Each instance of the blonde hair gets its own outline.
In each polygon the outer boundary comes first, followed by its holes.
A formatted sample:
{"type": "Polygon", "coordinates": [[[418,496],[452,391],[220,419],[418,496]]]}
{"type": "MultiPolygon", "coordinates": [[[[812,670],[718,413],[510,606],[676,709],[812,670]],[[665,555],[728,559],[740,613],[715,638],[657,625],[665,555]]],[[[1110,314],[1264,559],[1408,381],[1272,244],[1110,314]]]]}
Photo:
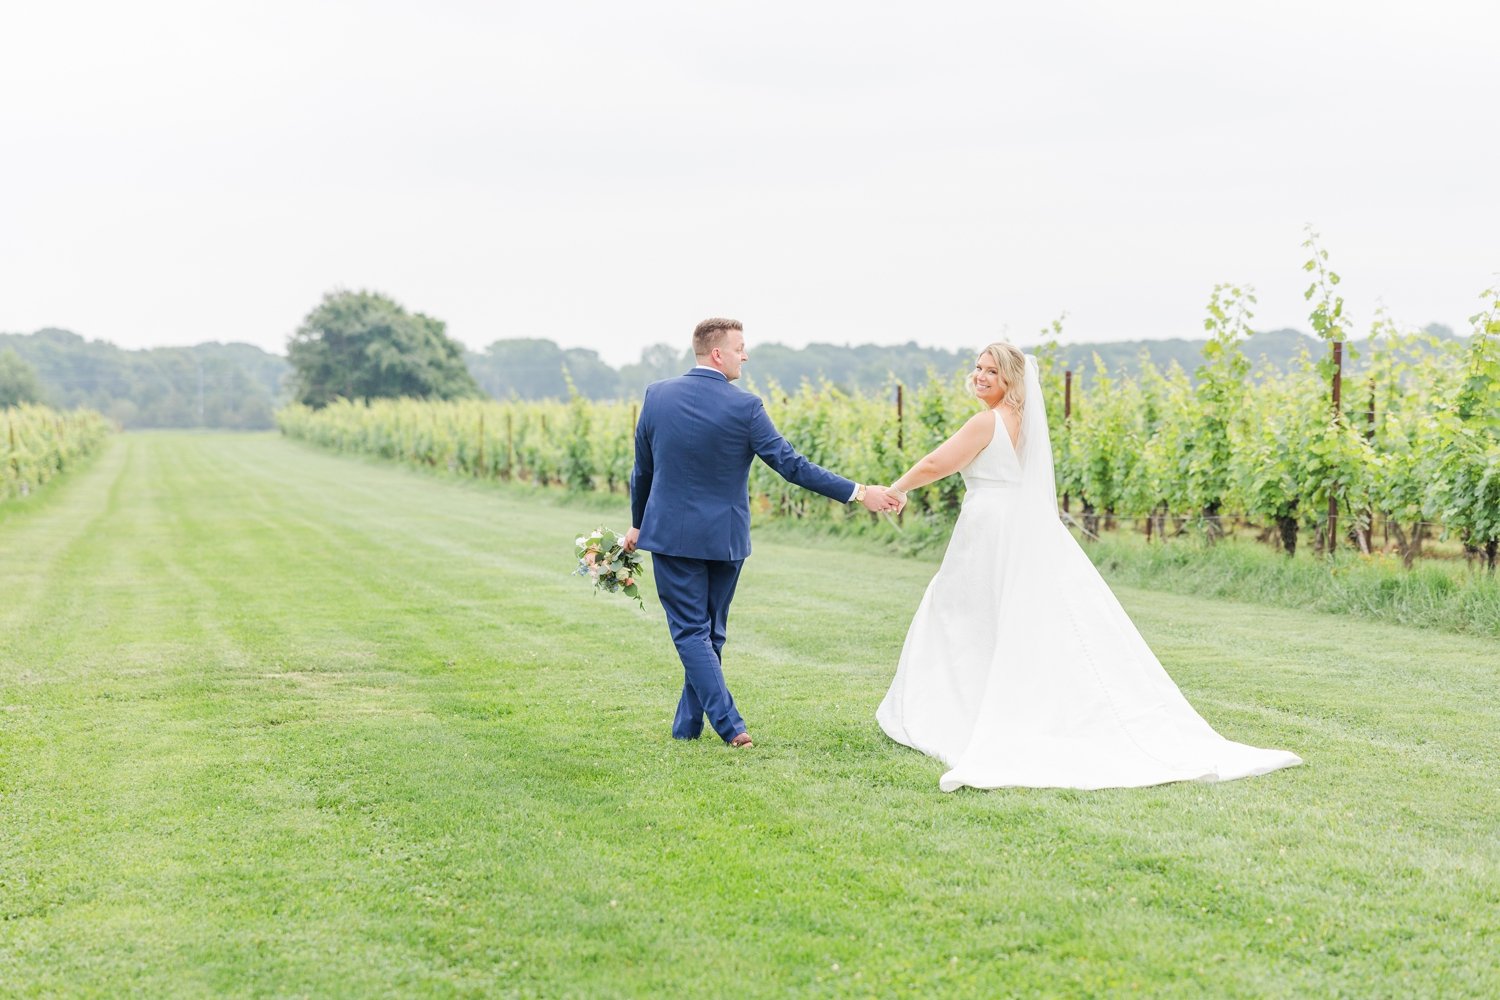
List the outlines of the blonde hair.
{"type": "Polygon", "coordinates": [[[693,352],[696,357],[706,357],[716,348],[722,346],[730,331],[743,331],[743,326],[738,320],[724,318],[709,318],[699,323],[693,332],[693,352]]]}
{"type": "MultiPolygon", "coordinates": [[[[1001,403],[1011,406],[1019,411],[1023,408],[1025,397],[1025,356],[1016,346],[1005,342],[997,342],[989,345],[980,351],[980,356],[989,355],[994,361],[1005,384],[1005,394],[1001,403]]],[[[971,394],[975,394],[975,373],[971,370],[966,379],[966,388],[971,394]]]]}

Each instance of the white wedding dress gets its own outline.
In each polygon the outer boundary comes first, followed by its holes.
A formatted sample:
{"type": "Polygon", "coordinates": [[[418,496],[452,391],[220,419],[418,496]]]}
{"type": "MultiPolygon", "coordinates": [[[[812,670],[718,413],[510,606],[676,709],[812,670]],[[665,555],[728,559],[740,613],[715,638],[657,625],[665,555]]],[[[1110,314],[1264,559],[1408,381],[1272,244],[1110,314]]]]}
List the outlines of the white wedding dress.
{"type": "Polygon", "coordinates": [[[939,780],[941,790],[1015,786],[1089,789],[1144,786],[1183,780],[1218,781],[1257,775],[1302,762],[1294,753],[1247,746],[1221,737],[1186,701],[1085,554],[1058,518],[1052,456],[1035,359],[1027,356],[1026,400],[1017,446],[996,415],[993,441],[962,471],[967,492],[942,563],[912,620],[893,682],[876,714],[889,737],[941,760],[951,768],[939,780]]]}

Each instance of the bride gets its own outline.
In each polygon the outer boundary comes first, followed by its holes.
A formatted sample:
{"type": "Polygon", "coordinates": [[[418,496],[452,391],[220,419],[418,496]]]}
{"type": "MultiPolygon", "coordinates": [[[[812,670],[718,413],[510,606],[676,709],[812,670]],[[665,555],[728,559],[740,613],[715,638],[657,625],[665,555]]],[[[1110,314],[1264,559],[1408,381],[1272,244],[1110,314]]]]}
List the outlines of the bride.
{"type": "Polygon", "coordinates": [[[1052,455],[1036,361],[1005,342],[983,350],[967,384],[986,407],[892,485],[904,493],[959,471],[967,491],[947,551],[910,624],[894,680],[876,715],[890,738],[937,758],[951,768],[939,780],[941,790],[1017,786],[1089,789],[1144,786],[1181,780],[1219,781],[1255,775],[1302,763],[1294,753],[1252,747],[1222,738],[1185,700],[1082,550],[1058,519],[1052,455]]]}

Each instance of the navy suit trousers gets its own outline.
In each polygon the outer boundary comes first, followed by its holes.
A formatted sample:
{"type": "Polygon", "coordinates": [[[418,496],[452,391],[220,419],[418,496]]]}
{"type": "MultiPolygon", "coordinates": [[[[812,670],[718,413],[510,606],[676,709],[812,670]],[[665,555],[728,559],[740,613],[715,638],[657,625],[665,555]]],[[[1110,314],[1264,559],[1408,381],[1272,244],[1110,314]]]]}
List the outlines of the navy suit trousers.
{"type": "Polygon", "coordinates": [[[704,714],[717,734],[727,742],[746,729],[725,682],[722,670],[721,653],[726,637],[728,612],[744,560],[721,561],[679,557],[653,553],[652,563],[658,595],[666,615],[670,633],[685,671],[685,681],[671,732],[678,739],[695,739],[702,733],[704,714]]]}

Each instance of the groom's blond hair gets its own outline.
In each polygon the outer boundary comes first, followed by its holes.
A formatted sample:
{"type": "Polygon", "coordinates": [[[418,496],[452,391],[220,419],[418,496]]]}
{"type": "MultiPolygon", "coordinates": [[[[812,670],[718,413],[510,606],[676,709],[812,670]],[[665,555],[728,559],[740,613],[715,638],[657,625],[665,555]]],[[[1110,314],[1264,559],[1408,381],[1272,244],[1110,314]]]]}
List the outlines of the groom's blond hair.
{"type": "Polygon", "coordinates": [[[743,331],[743,326],[738,320],[724,318],[709,318],[699,323],[693,332],[693,352],[696,357],[707,357],[715,348],[720,347],[730,331],[743,331]]]}
{"type": "MultiPolygon", "coordinates": [[[[1007,342],[997,342],[989,345],[980,352],[981,356],[988,355],[993,359],[1006,385],[1006,392],[1002,402],[1020,411],[1024,405],[1025,395],[1025,356],[1020,349],[1007,342]]],[[[966,388],[971,394],[975,393],[975,376],[972,369],[966,379],[966,388]]]]}

